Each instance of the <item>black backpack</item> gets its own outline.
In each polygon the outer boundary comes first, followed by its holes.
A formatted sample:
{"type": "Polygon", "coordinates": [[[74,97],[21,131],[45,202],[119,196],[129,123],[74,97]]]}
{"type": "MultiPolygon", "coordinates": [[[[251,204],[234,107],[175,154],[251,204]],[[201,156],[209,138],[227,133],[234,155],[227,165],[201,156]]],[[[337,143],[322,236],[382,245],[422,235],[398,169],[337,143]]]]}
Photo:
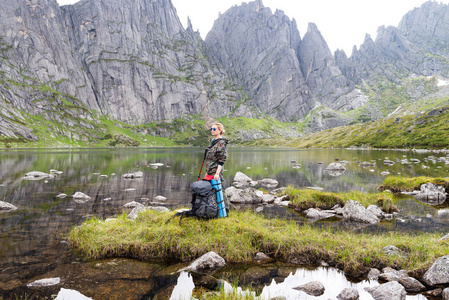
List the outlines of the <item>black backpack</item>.
{"type": "Polygon", "coordinates": [[[203,219],[210,219],[218,217],[218,206],[217,201],[216,190],[212,188],[210,181],[203,180],[194,182],[191,186],[192,190],[192,208],[191,210],[195,217],[203,219]]]}
{"type": "Polygon", "coordinates": [[[218,217],[218,206],[217,201],[216,190],[212,188],[210,181],[203,180],[192,183],[191,187],[192,191],[192,201],[191,199],[192,209],[190,210],[176,213],[175,216],[181,216],[180,223],[183,217],[195,217],[199,219],[212,219],[218,217]]]}

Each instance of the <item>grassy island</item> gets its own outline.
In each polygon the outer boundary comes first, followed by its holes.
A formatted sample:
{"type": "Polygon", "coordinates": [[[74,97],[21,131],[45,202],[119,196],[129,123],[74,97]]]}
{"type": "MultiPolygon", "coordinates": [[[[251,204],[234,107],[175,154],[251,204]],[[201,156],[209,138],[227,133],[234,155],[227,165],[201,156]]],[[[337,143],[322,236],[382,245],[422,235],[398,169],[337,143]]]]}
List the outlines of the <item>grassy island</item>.
{"type": "Polygon", "coordinates": [[[412,177],[392,176],[388,176],[383,182],[379,189],[382,190],[389,190],[394,193],[399,193],[403,191],[408,191],[408,192],[416,190],[420,190],[421,185],[429,182],[444,187],[446,191],[449,190],[449,178],[431,177],[419,176],[421,177],[412,177]]]}
{"type": "Polygon", "coordinates": [[[109,257],[129,257],[150,260],[177,261],[190,261],[211,250],[215,251],[229,263],[249,263],[256,252],[263,252],[278,260],[294,262],[309,265],[317,264],[323,260],[353,276],[364,276],[371,267],[381,268],[387,266],[411,270],[427,269],[439,257],[448,253],[449,241],[439,241],[442,235],[431,233],[403,234],[391,233],[376,234],[358,233],[329,228],[317,228],[309,225],[299,226],[293,221],[266,218],[262,215],[247,211],[243,212],[232,211],[228,218],[205,221],[189,218],[183,219],[180,225],[179,218],[172,218],[175,212],[159,213],[152,211],[145,211],[140,214],[136,220],[130,220],[123,214],[114,219],[106,221],[95,218],[84,222],[81,226],[75,227],[70,233],[70,242],[84,257],[93,259],[109,257]],[[401,249],[407,255],[394,257],[385,255],[381,249],[388,245],[393,245],[401,249]]]}

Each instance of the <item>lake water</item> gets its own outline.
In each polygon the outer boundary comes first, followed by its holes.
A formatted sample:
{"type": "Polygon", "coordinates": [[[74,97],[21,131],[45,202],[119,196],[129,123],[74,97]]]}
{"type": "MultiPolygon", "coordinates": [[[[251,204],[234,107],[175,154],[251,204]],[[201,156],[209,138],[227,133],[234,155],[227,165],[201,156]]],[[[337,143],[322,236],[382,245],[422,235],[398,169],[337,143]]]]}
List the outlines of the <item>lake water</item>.
{"type": "MultiPolygon", "coordinates": [[[[176,277],[163,275],[159,276],[150,274],[164,274],[164,266],[122,259],[85,262],[75,255],[64,241],[64,237],[74,225],[79,225],[86,219],[94,216],[106,218],[122,212],[124,203],[135,201],[148,205],[159,195],[166,197],[165,206],[171,209],[189,207],[191,182],[196,180],[202,161],[204,150],[200,148],[147,149],[7,150],[0,152],[0,200],[8,202],[18,207],[18,211],[0,214],[0,292],[6,300],[23,294],[51,297],[63,286],[83,291],[95,299],[148,299],[176,282],[176,277]],[[49,277],[61,277],[62,283],[56,287],[35,289],[27,288],[26,284],[35,280],[49,277]],[[52,179],[32,181],[22,179],[27,172],[40,171],[48,173],[51,169],[63,172],[52,179]],[[93,198],[85,203],[78,203],[70,197],[78,190],[93,198]],[[144,175],[141,179],[130,180],[123,178],[124,173],[142,171],[144,175]],[[70,195],[63,199],[55,197],[61,193],[70,195]],[[156,168],[153,163],[164,164],[156,168]]],[[[279,186],[309,187],[314,186],[333,192],[353,190],[369,192],[375,192],[384,178],[380,173],[388,170],[392,175],[401,174],[408,177],[425,175],[447,177],[449,166],[428,156],[440,157],[446,154],[369,150],[316,150],[229,148],[228,160],[225,166],[224,188],[229,187],[236,172],[241,171],[253,179],[273,178],[279,181],[279,186]],[[323,173],[325,167],[336,159],[348,161],[345,173],[336,177],[323,173]],[[402,165],[399,160],[417,158],[422,163],[402,165]],[[385,166],[381,163],[386,158],[397,163],[392,166],[385,166]],[[375,166],[361,167],[358,162],[376,162],[375,166]],[[296,170],[292,161],[303,165],[296,170]]],[[[449,228],[449,210],[443,208],[437,209],[420,204],[408,196],[400,200],[401,220],[387,226],[380,225],[372,226],[367,230],[422,231],[447,233],[449,228]]],[[[307,223],[301,216],[285,208],[274,206],[263,207],[262,213],[270,217],[279,216],[307,223]]]]}

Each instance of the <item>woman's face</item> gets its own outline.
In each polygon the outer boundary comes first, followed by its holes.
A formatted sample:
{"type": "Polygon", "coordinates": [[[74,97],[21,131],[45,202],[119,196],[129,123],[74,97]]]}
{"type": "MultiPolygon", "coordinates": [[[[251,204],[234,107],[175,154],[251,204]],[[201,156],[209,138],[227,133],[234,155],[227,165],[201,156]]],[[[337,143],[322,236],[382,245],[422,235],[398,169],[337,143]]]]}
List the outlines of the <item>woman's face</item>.
{"type": "Polygon", "coordinates": [[[210,130],[211,130],[212,137],[213,136],[215,137],[220,135],[220,132],[217,126],[218,125],[213,125],[210,130]]]}

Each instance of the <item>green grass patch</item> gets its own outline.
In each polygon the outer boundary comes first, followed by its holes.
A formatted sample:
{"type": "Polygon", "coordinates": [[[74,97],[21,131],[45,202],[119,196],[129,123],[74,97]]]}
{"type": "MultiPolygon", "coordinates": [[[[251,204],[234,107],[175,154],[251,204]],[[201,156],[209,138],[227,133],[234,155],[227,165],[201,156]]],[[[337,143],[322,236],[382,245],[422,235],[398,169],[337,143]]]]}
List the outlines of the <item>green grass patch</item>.
{"type": "Polygon", "coordinates": [[[319,191],[308,189],[297,189],[292,187],[288,187],[283,194],[289,195],[290,200],[289,207],[290,207],[298,211],[302,211],[311,208],[316,208],[324,210],[330,209],[336,205],[344,206],[345,203],[350,200],[356,200],[366,207],[370,205],[377,205],[385,212],[390,213],[397,210],[397,207],[395,206],[393,196],[389,193],[365,193],[356,191],[352,191],[343,193],[336,193],[319,191]]]}
{"type": "Polygon", "coordinates": [[[399,193],[403,191],[407,191],[420,190],[421,185],[429,182],[437,185],[442,186],[447,190],[449,189],[449,178],[433,177],[427,177],[423,176],[419,177],[413,177],[391,176],[387,176],[384,180],[379,188],[381,190],[389,190],[394,193],[399,193]]]}
{"type": "Polygon", "coordinates": [[[369,268],[391,266],[396,268],[415,269],[428,268],[439,257],[447,254],[449,241],[439,241],[440,235],[435,233],[399,234],[392,232],[380,234],[356,233],[350,231],[327,228],[316,228],[308,225],[299,227],[294,221],[267,219],[261,215],[250,212],[232,212],[228,218],[205,221],[189,218],[183,219],[181,225],[178,218],[172,218],[175,212],[159,213],[152,211],[145,211],[140,214],[136,220],[129,220],[125,213],[107,222],[96,218],[86,221],[80,226],[73,228],[69,236],[71,245],[87,258],[94,259],[109,257],[131,257],[149,260],[153,259],[168,261],[190,261],[212,250],[218,253],[229,263],[249,263],[256,252],[263,252],[280,261],[290,261],[301,257],[311,264],[317,264],[322,260],[345,271],[349,274],[360,276],[367,273],[369,268]],[[408,256],[392,258],[383,253],[382,248],[392,244],[405,252],[408,256]]]}

